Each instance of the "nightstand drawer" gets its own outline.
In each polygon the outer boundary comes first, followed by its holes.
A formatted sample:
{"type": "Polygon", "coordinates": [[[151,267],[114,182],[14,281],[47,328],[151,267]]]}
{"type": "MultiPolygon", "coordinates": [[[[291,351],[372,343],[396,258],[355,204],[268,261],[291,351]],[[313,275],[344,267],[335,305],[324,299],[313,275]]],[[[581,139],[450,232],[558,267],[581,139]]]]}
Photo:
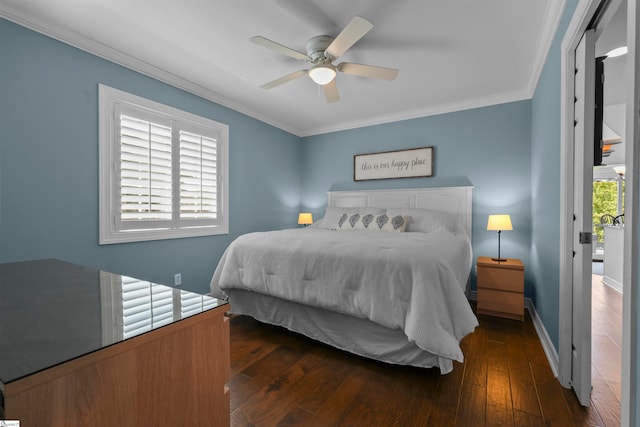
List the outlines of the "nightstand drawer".
{"type": "Polygon", "coordinates": [[[490,289],[483,289],[478,293],[477,300],[477,308],[479,314],[488,314],[522,320],[524,313],[524,307],[523,294],[520,293],[508,292],[490,289]]]}
{"type": "Polygon", "coordinates": [[[478,266],[477,273],[477,287],[507,291],[524,293],[524,270],[505,269],[490,267],[478,266]]]}

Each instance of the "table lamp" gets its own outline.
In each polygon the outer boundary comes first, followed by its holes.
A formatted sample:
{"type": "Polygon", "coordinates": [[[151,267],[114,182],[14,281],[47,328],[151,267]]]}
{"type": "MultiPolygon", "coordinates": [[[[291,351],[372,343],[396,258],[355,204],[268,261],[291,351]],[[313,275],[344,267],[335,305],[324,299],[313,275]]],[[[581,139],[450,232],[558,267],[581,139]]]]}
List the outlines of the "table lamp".
{"type": "Polygon", "coordinates": [[[501,231],[508,230],[512,230],[512,224],[510,219],[510,215],[506,214],[493,214],[488,216],[487,230],[493,231],[497,231],[498,235],[498,257],[491,260],[495,261],[502,262],[507,260],[505,258],[501,258],[500,253],[500,241],[501,231]]]}
{"type": "Polygon", "coordinates": [[[306,226],[312,224],[313,222],[312,214],[310,213],[299,213],[298,220],[298,224],[306,226]]]}

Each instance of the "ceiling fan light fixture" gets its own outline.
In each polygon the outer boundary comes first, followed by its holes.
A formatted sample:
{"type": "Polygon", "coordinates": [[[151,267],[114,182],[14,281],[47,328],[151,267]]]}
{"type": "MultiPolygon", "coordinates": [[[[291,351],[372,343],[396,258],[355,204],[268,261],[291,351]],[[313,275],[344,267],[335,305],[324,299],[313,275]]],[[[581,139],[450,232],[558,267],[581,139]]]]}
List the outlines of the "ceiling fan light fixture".
{"type": "Polygon", "coordinates": [[[613,58],[618,57],[624,55],[628,53],[628,48],[627,46],[624,46],[613,49],[605,54],[607,58],[613,58]]]}
{"type": "Polygon", "coordinates": [[[330,64],[318,64],[311,68],[308,73],[311,78],[316,84],[321,85],[325,85],[329,83],[334,79],[336,75],[336,71],[334,67],[330,64]]]}

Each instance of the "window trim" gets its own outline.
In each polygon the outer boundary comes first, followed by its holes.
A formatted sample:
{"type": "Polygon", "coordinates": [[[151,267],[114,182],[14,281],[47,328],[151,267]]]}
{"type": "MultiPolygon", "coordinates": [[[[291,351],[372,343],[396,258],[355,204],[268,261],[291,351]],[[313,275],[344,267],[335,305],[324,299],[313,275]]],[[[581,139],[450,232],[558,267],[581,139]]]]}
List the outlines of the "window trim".
{"type": "Polygon", "coordinates": [[[99,85],[99,245],[109,244],[229,234],[229,203],[228,169],[229,159],[228,150],[229,132],[228,125],[162,104],[100,84],[99,85]],[[121,106],[138,110],[143,114],[146,113],[182,123],[190,129],[212,129],[217,136],[218,169],[220,168],[218,176],[219,182],[218,217],[215,225],[198,225],[195,220],[192,226],[180,225],[181,221],[174,222],[172,228],[127,230],[118,228],[116,218],[120,204],[118,187],[119,188],[116,163],[119,158],[116,112],[121,106]]]}

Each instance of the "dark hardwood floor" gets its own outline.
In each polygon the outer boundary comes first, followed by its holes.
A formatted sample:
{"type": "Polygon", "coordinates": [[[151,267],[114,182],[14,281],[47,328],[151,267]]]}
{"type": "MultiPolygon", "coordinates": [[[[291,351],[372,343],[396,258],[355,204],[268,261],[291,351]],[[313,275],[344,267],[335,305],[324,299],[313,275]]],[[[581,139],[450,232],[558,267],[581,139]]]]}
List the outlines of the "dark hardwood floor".
{"type": "Polygon", "coordinates": [[[588,408],[581,407],[571,390],[565,390],[553,376],[528,312],[524,322],[502,319],[480,315],[480,328],[463,340],[462,345],[466,359],[463,364],[455,363],[453,373],[441,376],[438,369],[422,369],[389,365],[350,355],[280,328],[262,324],[246,316],[234,316],[231,320],[231,426],[489,426],[609,426],[616,419],[608,413],[605,400],[588,408]]]}

